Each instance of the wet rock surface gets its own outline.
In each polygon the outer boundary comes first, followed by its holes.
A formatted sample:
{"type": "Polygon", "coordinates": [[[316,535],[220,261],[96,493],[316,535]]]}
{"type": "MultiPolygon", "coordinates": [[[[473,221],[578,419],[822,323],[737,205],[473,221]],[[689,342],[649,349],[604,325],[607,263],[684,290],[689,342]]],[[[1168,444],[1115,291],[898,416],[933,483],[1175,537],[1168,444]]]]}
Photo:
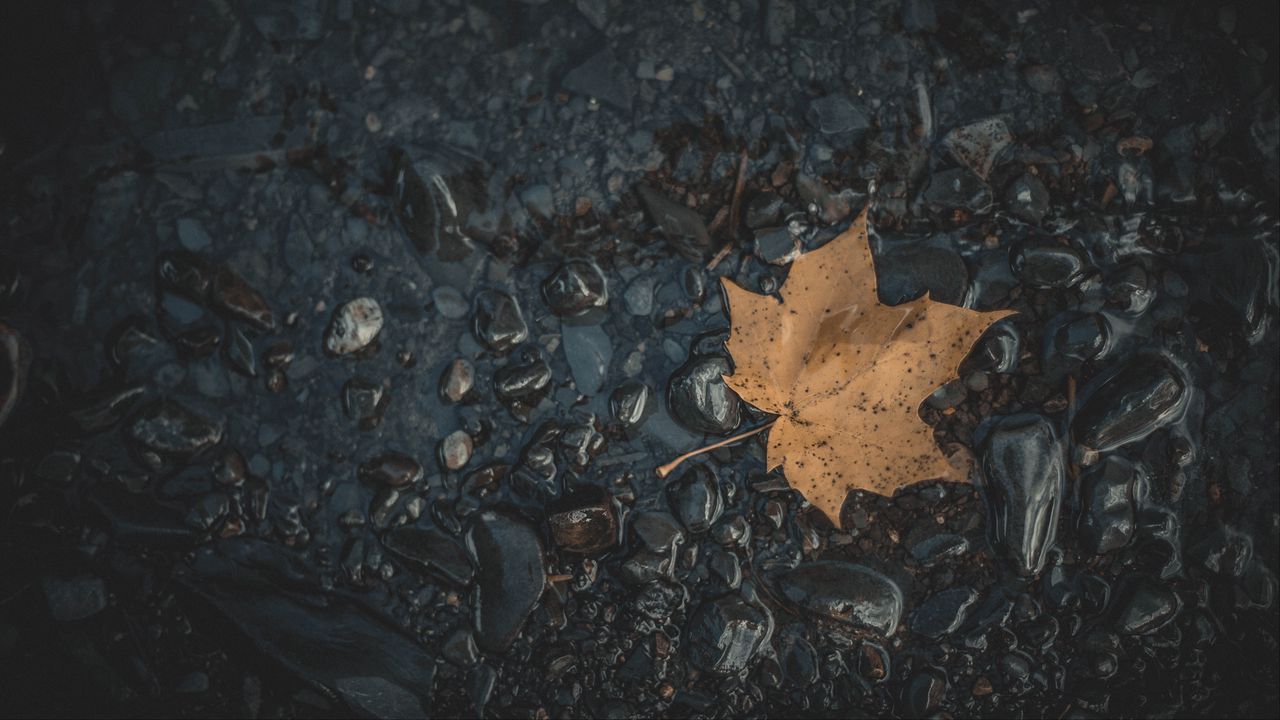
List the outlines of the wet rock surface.
{"type": "Polygon", "coordinates": [[[1046,417],[1026,414],[1000,418],[993,423],[982,446],[981,466],[983,495],[987,506],[987,527],[993,546],[1012,561],[1019,572],[1033,575],[1041,570],[1055,541],[1066,484],[1066,463],[1057,430],[1046,417]]]}
{"type": "Polygon", "coordinates": [[[741,403],[736,394],[724,383],[722,376],[730,373],[729,361],[722,356],[694,357],[673,374],[668,384],[668,404],[675,419],[688,430],[708,434],[727,435],[738,426],[741,415],[741,403]]]}
{"type": "Polygon", "coordinates": [[[324,344],[326,351],[334,355],[345,355],[361,351],[370,345],[376,338],[382,329],[384,320],[381,307],[375,299],[365,297],[352,300],[342,304],[335,312],[325,333],[324,344]]]}
{"type": "Polygon", "coordinates": [[[1249,717],[1277,715],[1277,267],[1276,9],[1265,3],[1004,6],[947,2],[298,2],[278,6],[236,1],[194,6],[108,2],[4,5],[5,110],[0,115],[0,573],[0,647],[7,713],[26,716],[479,717],[1249,717]],[[717,448],[658,480],[653,468],[699,446],[769,421],[726,389],[724,280],[776,294],[798,253],[818,249],[867,207],[882,301],[922,296],[971,308],[1016,310],[986,333],[952,381],[919,407],[941,446],[975,458],[973,483],[923,482],[889,499],[853,492],[833,524],[765,468],[767,434],[717,448]]]}
{"type": "Polygon", "coordinates": [[[532,529],[521,520],[506,513],[484,511],[478,515],[467,534],[467,544],[477,563],[475,602],[473,619],[478,645],[487,652],[502,652],[510,647],[542,595],[546,580],[542,543],[532,529]]]}
{"type": "Polygon", "coordinates": [[[873,570],[857,564],[834,561],[808,563],[780,575],[775,581],[778,591],[796,608],[821,618],[873,630],[883,635],[894,634],[903,609],[903,598],[900,588],[890,579],[873,570]]]}

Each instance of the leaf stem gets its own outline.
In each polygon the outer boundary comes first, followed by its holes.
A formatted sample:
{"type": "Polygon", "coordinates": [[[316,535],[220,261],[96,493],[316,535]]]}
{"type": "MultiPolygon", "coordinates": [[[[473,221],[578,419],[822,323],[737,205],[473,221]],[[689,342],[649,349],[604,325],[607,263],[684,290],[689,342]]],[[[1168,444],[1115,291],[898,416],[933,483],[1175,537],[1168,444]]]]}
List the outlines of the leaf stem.
{"type": "Polygon", "coordinates": [[[660,478],[665,478],[686,460],[736,442],[764,431],[776,423],[778,418],[776,417],[766,423],[755,428],[684,454],[661,466],[656,469],[656,475],[660,478]]]}

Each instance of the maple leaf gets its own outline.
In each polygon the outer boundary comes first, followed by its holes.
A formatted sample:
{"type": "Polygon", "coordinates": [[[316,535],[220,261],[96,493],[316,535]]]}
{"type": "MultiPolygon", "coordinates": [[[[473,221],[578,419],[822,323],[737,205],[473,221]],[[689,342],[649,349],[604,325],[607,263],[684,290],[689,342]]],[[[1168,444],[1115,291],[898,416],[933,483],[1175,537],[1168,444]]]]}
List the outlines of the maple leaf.
{"type": "Polygon", "coordinates": [[[865,209],[849,229],[827,244],[796,259],[778,297],[753,293],[724,278],[732,327],[727,345],[737,367],[724,380],[746,402],[778,416],[768,431],[767,470],[781,466],[790,485],[839,526],[841,508],[850,489],[863,489],[890,497],[898,488],[926,479],[952,476],[951,465],[934,442],[932,428],[919,418],[918,407],[929,394],[955,376],[957,366],[988,327],[1013,311],[981,312],[932,301],[928,296],[892,307],[879,303],[865,209]]]}

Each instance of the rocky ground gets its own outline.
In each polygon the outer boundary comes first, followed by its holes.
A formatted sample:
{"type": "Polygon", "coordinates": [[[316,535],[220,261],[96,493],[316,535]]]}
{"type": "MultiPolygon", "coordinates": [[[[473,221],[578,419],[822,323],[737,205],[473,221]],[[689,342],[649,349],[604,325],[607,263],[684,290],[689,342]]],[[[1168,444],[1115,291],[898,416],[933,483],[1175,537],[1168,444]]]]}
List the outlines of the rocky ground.
{"type": "Polygon", "coordinates": [[[1278,702],[1276,571],[1280,546],[1277,290],[1280,255],[1276,9],[1265,3],[1112,4],[733,0],[726,2],[322,0],[5,5],[0,133],[0,657],[4,715],[645,717],[1054,716],[1275,716],[1278,702]],[[664,482],[653,471],[676,455],[768,420],[727,391],[722,277],[767,294],[779,288],[795,255],[833,238],[868,207],[884,302],[923,295],[978,309],[1013,308],[920,411],[944,446],[969,448],[980,462],[975,484],[921,483],[891,499],[853,493],[837,528],[764,466],[759,437],[701,457],[664,482]]]}

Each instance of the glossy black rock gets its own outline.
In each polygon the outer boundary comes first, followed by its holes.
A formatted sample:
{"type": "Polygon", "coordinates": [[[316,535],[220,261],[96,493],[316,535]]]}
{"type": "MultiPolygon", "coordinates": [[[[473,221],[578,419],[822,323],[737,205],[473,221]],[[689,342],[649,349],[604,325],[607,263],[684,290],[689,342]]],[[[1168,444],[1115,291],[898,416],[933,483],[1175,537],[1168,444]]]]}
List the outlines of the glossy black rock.
{"type": "Polygon", "coordinates": [[[1043,568],[1049,550],[1054,543],[1064,490],[1066,473],[1063,447],[1053,424],[1043,416],[1031,414],[1000,417],[989,427],[981,449],[982,489],[987,508],[987,534],[998,552],[1008,558],[1020,574],[1035,574],[1043,568]]]}

